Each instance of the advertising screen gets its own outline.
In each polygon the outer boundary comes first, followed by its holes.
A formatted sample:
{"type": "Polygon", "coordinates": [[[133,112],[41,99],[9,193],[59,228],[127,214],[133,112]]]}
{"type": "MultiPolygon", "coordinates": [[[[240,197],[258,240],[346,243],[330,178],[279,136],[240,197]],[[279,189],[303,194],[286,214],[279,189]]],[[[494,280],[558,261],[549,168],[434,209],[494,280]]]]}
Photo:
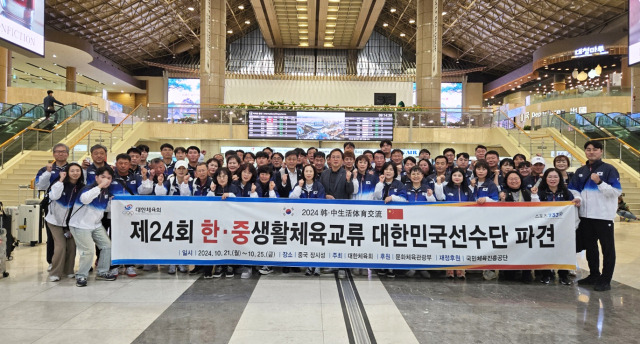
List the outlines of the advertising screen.
{"type": "Polygon", "coordinates": [[[169,119],[180,120],[187,118],[195,118],[200,102],[200,79],[195,79],[168,78],[168,92],[169,114],[169,119]]]}
{"type": "Polygon", "coordinates": [[[634,65],[640,62],[640,1],[636,0],[630,0],[629,5],[629,33],[628,38],[629,50],[628,48],[629,56],[629,66],[634,65]]]}
{"type": "Polygon", "coordinates": [[[389,113],[365,112],[367,113],[345,112],[278,111],[260,110],[249,111],[249,131],[248,138],[253,139],[270,139],[355,141],[379,141],[385,139],[393,140],[393,114],[389,113]]]}
{"type": "MultiPolygon", "coordinates": [[[[446,125],[453,124],[457,123],[461,121],[461,110],[456,110],[462,108],[462,83],[444,83],[444,81],[441,85],[441,105],[443,113],[442,116],[446,118],[446,125]]],[[[444,123],[444,118],[442,118],[444,123]]]]}
{"type": "Polygon", "coordinates": [[[45,0],[1,0],[0,17],[0,41],[10,43],[8,46],[13,45],[40,56],[44,56],[44,20],[45,0]]]}

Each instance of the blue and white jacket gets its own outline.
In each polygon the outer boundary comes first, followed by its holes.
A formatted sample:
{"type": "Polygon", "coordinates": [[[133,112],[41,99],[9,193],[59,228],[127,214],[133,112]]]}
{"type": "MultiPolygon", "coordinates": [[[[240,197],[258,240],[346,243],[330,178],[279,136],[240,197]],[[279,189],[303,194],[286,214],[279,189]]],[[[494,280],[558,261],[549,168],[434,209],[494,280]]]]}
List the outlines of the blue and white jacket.
{"type": "Polygon", "coordinates": [[[326,197],[325,190],[322,184],[318,182],[314,182],[314,183],[310,185],[305,182],[303,187],[296,185],[292,192],[290,193],[289,198],[295,199],[300,198],[310,198],[325,199],[326,197]]]}
{"type": "Polygon", "coordinates": [[[63,227],[67,226],[67,218],[75,203],[79,195],[81,189],[77,185],[69,183],[65,185],[61,180],[52,185],[49,193],[49,197],[51,201],[49,205],[49,210],[47,215],[44,220],[53,225],[63,227]]]}
{"type": "Polygon", "coordinates": [[[145,181],[142,181],[142,177],[140,175],[136,175],[130,172],[125,176],[121,176],[116,172],[111,184],[109,187],[109,190],[112,195],[150,195],[153,191],[153,182],[150,178],[145,181]],[[126,189],[124,185],[127,185],[126,189]]]}
{"type": "Polygon", "coordinates": [[[485,179],[485,181],[481,185],[477,185],[474,188],[470,187],[473,193],[473,199],[477,200],[483,197],[486,197],[488,202],[495,202],[499,201],[499,190],[495,183],[489,179],[485,179]]]}
{"type": "Polygon", "coordinates": [[[388,196],[392,196],[392,201],[397,202],[407,202],[407,195],[405,185],[395,178],[391,183],[381,182],[376,183],[373,200],[384,200],[388,196]]]}
{"type": "Polygon", "coordinates": [[[204,185],[199,178],[192,179],[189,183],[182,183],[179,185],[180,191],[180,196],[214,196],[214,192],[211,189],[211,185],[213,182],[211,178],[207,176],[206,182],[205,180],[204,185]]]}
{"type": "Polygon", "coordinates": [[[54,161],[52,171],[48,173],[46,166],[41,168],[37,173],[35,180],[35,186],[37,190],[48,190],[50,186],[58,180],[59,180],[59,174],[65,170],[68,164],[66,163],[62,166],[58,166],[54,161]]]}
{"type": "Polygon", "coordinates": [[[374,175],[376,174],[371,174],[367,170],[364,175],[357,173],[355,176],[358,182],[358,191],[352,197],[352,199],[361,200],[372,200],[376,185],[380,179],[374,175]]]}
{"type": "Polygon", "coordinates": [[[407,201],[411,203],[416,202],[435,202],[436,200],[435,195],[428,196],[427,193],[430,189],[427,184],[421,183],[420,187],[415,189],[410,182],[409,184],[405,184],[406,194],[407,201]]]}
{"type": "Polygon", "coordinates": [[[569,184],[568,188],[573,194],[575,198],[581,197],[581,204],[579,208],[579,216],[585,218],[613,221],[616,215],[617,205],[617,199],[622,192],[618,171],[611,165],[600,160],[594,163],[588,163],[584,166],[580,167],[575,173],[569,184]],[[591,173],[595,173],[601,178],[601,183],[597,184],[591,180],[591,173]]]}
{"type": "Polygon", "coordinates": [[[440,201],[466,202],[471,201],[475,201],[472,190],[469,188],[463,189],[459,186],[446,184],[447,185],[435,183],[435,191],[436,198],[440,201]]]}
{"type": "Polygon", "coordinates": [[[112,195],[109,190],[111,188],[102,189],[98,187],[96,183],[84,187],[80,192],[78,197],[75,202],[69,222],[69,226],[81,229],[93,230],[101,227],[104,214],[110,206],[110,200],[112,195]]]}
{"type": "Polygon", "coordinates": [[[258,187],[260,186],[256,185],[256,191],[252,193],[251,191],[252,185],[255,183],[250,183],[245,185],[244,186],[240,180],[236,181],[235,181],[231,184],[234,184],[240,191],[240,193],[236,196],[241,197],[245,197],[258,198],[260,194],[263,191],[258,187]]]}

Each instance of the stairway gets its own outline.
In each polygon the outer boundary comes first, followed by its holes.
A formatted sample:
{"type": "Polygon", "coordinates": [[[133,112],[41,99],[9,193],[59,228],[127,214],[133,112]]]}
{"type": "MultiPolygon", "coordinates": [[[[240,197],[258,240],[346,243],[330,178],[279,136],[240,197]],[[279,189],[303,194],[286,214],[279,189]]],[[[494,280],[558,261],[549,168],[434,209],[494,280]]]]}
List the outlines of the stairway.
{"type": "Polygon", "coordinates": [[[23,203],[25,199],[33,198],[34,194],[32,189],[26,189],[18,187],[24,185],[30,186],[32,178],[34,179],[39,169],[46,165],[52,159],[52,155],[51,151],[25,151],[24,153],[14,157],[10,163],[5,165],[5,169],[0,175],[0,200],[6,206],[16,206],[23,203]]]}

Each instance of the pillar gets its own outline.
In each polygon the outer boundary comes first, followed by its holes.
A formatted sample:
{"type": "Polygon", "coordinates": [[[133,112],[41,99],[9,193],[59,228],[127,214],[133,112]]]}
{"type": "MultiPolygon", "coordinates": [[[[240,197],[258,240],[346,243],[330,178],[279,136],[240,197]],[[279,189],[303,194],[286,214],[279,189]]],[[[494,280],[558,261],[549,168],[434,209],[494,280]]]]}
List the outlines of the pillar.
{"type": "Polygon", "coordinates": [[[9,50],[3,47],[0,47],[0,103],[7,103],[8,93],[8,87],[10,79],[8,76],[9,74],[9,50]]]}
{"type": "Polygon", "coordinates": [[[562,74],[555,74],[554,76],[553,89],[556,91],[562,91],[566,90],[565,76],[562,74]]]}
{"type": "Polygon", "coordinates": [[[285,70],[285,58],[284,49],[282,48],[275,48],[274,51],[274,73],[277,75],[284,74],[285,70]]]}
{"type": "Polygon", "coordinates": [[[226,4],[224,0],[201,0],[201,26],[201,43],[200,54],[201,58],[200,71],[200,104],[223,104],[224,100],[226,45],[226,4]]]}
{"type": "Polygon", "coordinates": [[[67,68],[66,66],[66,91],[69,92],[76,92],[76,69],[77,68],[68,66],[67,68]]]}
{"type": "MultiPolygon", "coordinates": [[[[632,96],[631,107],[630,111],[633,113],[637,113],[640,112],[640,66],[635,66],[633,67],[628,67],[628,73],[630,72],[632,96]]],[[[628,61],[624,63],[628,65],[628,61]]],[[[624,73],[623,76],[624,78],[624,73]]]]}
{"type": "Polygon", "coordinates": [[[417,0],[417,7],[416,60],[416,79],[417,105],[423,107],[428,107],[441,108],[441,103],[440,97],[441,93],[442,59],[442,0],[417,0]]]}
{"type": "Polygon", "coordinates": [[[346,71],[347,75],[357,75],[357,74],[358,52],[360,51],[353,49],[351,49],[347,51],[347,69],[346,71]]]}
{"type": "Polygon", "coordinates": [[[628,90],[631,86],[631,72],[630,68],[628,64],[628,57],[623,57],[621,60],[620,64],[622,76],[621,81],[621,86],[623,90],[628,90]]]}

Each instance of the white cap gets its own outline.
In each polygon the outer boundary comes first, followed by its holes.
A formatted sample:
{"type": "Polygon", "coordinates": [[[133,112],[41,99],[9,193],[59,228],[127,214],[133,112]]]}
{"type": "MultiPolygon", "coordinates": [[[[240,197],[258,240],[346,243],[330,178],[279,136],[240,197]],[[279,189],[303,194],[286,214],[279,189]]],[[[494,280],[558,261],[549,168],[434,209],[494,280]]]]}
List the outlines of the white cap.
{"type": "Polygon", "coordinates": [[[532,158],[531,163],[533,165],[538,164],[542,164],[546,166],[546,162],[544,158],[542,157],[537,156],[532,158]]]}
{"type": "Polygon", "coordinates": [[[180,161],[176,161],[174,168],[176,170],[181,167],[188,169],[188,165],[187,161],[183,160],[178,160],[180,161]]]}

